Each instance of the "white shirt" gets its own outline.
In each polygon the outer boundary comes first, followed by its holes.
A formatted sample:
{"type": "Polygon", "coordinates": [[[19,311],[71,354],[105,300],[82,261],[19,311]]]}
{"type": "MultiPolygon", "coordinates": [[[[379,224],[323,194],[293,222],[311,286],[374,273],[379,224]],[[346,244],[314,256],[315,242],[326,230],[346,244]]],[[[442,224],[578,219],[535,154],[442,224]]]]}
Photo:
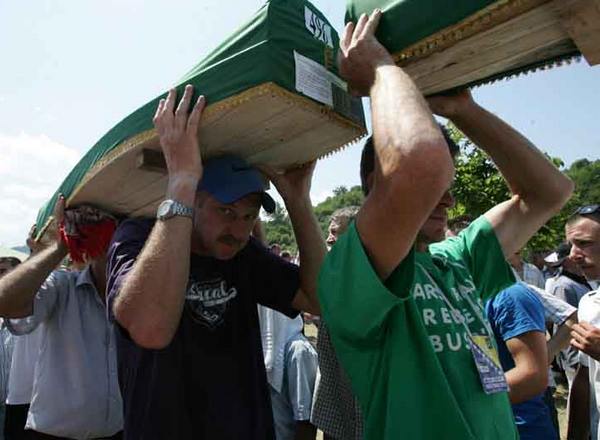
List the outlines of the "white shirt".
{"type": "Polygon", "coordinates": [[[292,319],[270,308],[258,305],[258,312],[262,341],[263,352],[268,382],[277,392],[281,392],[284,372],[285,352],[286,343],[296,335],[301,333],[303,328],[303,319],[299,316],[292,319]]]}
{"type": "Polygon", "coordinates": [[[533,285],[544,290],[546,281],[544,276],[542,272],[534,265],[523,261],[523,272],[522,281],[528,284],[533,285]]]}
{"type": "Polygon", "coordinates": [[[7,396],[8,391],[9,377],[11,363],[11,359],[14,346],[14,339],[7,329],[2,323],[0,319],[0,402],[4,402],[7,396]]]}
{"type": "Polygon", "coordinates": [[[17,405],[30,404],[31,400],[34,376],[34,369],[40,348],[42,331],[40,325],[30,333],[18,337],[14,337],[14,347],[8,385],[8,395],[6,399],[6,403],[12,405],[17,405]]]}
{"type": "MultiPolygon", "coordinates": [[[[588,365],[589,371],[590,390],[591,434],[592,440],[599,440],[598,435],[600,431],[600,363],[584,353],[580,353],[581,361],[582,365],[588,365]]],[[[579,321],[584,321],[600,328],[600,289],[588,293],[580,300],[578,314],[579,321]]]]}
{"type": "Polygon", "coordinates": [[[16,336],[30,332],[39,325],[42,333],[38,357],[34,369],[33,390],[26,428],[59,437],[65,437],[79,440],[112,436],[123,428],[122,401],[118,384],[115,333],[106,313],[106,307],[97,294],[89,267],[81,272],[54,271],[43,284],[34,298],[32,317],[7,322],[7,326],[16,336]]]}

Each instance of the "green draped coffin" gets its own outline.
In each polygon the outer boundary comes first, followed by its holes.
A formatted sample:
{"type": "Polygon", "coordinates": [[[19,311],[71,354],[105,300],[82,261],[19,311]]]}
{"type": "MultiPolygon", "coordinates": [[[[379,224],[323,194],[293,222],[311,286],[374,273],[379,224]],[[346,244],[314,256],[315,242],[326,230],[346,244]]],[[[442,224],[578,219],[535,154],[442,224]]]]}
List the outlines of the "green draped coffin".
{"type": "MultiPolygon", "coordinates": [[[[361,101],[348,95],[345,82],[339,78],[335,61],[339,42],[337,33],[327,20],[310,2],[302,0],[270,0],[253,17],[176,83],[180,95],[185,84],[191,84],[208,98],[201,125],[200,147],[204,159],[225,153],[235,154],[243,157],[253,164],[266,163],[282,169],[321,157],[356,140],[366,134],[361,101]]],[[[166,169],[152,120],[158,102],[166,93],[149,102],[125,118],[100,139],[74,168],[38,216],[39,238],[48,222],[58,193],[65,194],[68,206],[89,204],[116,214],[131,216],[154,215],[156,207],[164,197],[167,178],[166,169]]]]}
{"type": "Polygon", "coordinates": [[[425,94],[433,94],[484,83],[572,60],[583,54],[590,64],[600,63],[600,0],[384,0],[348,0],[346,19],[356,22],[362,13],[369,13],[377,7],[384,11],[377,33],[378,38],[394,56],[396,63],[406,70],[425,94]]]}

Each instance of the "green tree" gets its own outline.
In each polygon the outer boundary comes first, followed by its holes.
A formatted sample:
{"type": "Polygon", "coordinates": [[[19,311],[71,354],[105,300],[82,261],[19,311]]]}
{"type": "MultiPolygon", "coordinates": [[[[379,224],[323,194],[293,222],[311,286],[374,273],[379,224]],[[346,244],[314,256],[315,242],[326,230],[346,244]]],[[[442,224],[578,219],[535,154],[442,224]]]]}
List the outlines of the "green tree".
{"type": "Polygon", "coordinates": [[[275,243],[279,243],[283,250],[287,250],[293,253],[297,252],[297,247],[290,220],[284,207],[277,203],[274,213],[268,215],[267,220],[263,222],[263,225],[267,244],[275,243]]]}
{"type": "MultiPolygon", "coordinates": [[[[448,128],[452,137],[461,147],[461,151],[456,161],[456,176],[453,192],[456,199],[456,205],[450,212],[450,217],[466,214],[476,217],[482,214],[497,204],[509,198],[510,193],[505,181],[487,154],[476,148],[458,129],[449,123],[448,128]]],[[[592,162],[584,158],[573,163],[569,169],[564,170],[564,162],[559,158],[549,158],[556,166],[561,169],[575,182],[576,188],[573,196],[562,210],[545,224],[528,242],[526,249],[530,251],[554,249],[564,238],[564,225],[568,217],[577,206],[588,203],[600,203],[600,159],[592,162]]]]}
{"type": "MultiPolygon", "coordinates": [[[[456,160],[456,176],[453,191],[456,201],[455,207],[450,210],[450,217],[466,214],[477,217],[496,205],[510,197],[510,192],[503,178],[487,154],[477,148],[453,125],[449,123],[448,128],[451,136],[462,149],[456,160]]],[[[555,165],[563,170],[575,183],[575,191],[573,196],[559,214],[548,221],[532,238],[527,245],[528,251],[552,249],[564,239],[564,225],[566,220],[576,207],[585,204],[600,203],[600,160],[591,161],[587,159],[576,160],[568,169],[564,170],[564,164],[560,158],[551,158],[555,165]]],[[[341,186],[334,189],[332,195],[315,207],[315,214],[324,233],[326,232],[331,214],[339,208],[352,205],[361,205],[364,199],[360,186],[350,187],[341,186]]],[[[296,252],[297,248],[289,219],[284,208],[277,204],[276,210],[264,224],[267,241],[280,243],[283,248],[296,252]]]]}
{"type": "Polygon", "coordinates": [[[315,214],[324,233],[327,231],[331,214],[338,209],[344,207],[355,205],[359,206],[362,204],[364,197],[360,186],[355,186],[349,189],[344,186],[341,186],[333,190],[334,195],[329,197],[315,207],[315,214]]]}
{"type": "MultiPolygon", "coordinates": [[[[363,200],[362,190],[359,186],[355,186],[349,189],[343,185],[333,190],[333,195],[317,205],[314,209],[320,226],[325,236],[328,227],[331,214],[336,210],[343,207],[354,205],[361,205],[363,200]]],[[[268,216],[267,220],[263,223],[266,239],[268,243],[278,242],[285,249],[296,253],[297,247],[294,237],[292,226],[286,211],[281,205],[277,204],[275,212],[268,216]]]]}

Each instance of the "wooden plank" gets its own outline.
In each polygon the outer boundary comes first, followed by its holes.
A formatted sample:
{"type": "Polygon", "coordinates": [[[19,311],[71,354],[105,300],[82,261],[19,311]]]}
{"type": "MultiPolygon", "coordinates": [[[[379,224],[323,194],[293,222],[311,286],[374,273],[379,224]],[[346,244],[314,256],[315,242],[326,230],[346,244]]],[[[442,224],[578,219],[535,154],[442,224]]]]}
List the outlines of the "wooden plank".
{"type": "Polygon", "coordinates": [[[136,167],[141,170],[151,172],[155,172],[163,174],[167,174],[167,167],[163,152],[146,148],[143,148],[137,155],[136,163],[136,167]]]}
{"type": "Polygon", "coordinates": [[[479,80],[500,72],[510,70],[518,65],[530,64],[541,60],[534,57],[550,52],[553,45],[561,49],[570,38],[560,22],[560,17],[553,4],[548,3],[510,20],[489,30],[466,39],[445,50],[433,54],[413,64],[409,64],[405,68],[426,95],[479,80]],[[527,62],[526,56],[531,56],[530,63],[527,62]]]}
{"type": "Polygon", "coordinates": [[[594,65],[600,64],[600,0],[555,0],[555,5],[559,12],[562,24],[589,64],[594,65]]]}

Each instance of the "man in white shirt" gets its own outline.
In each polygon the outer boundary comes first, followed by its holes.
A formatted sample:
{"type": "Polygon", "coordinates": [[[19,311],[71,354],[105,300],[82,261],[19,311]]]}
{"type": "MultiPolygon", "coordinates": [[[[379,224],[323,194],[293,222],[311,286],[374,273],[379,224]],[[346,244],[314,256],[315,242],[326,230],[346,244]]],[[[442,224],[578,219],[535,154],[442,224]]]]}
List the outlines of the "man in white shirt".
{"type": "Polygon", "coordinates": [[[587,438],[587,428],[589,428],[592,440],[598,440],[599,430],[600,388],[600,292],[598,288],[598,280],[600,280],[600,205],[596,204],[580,207],[567,222],[565,227],[567,240],[572,246],[570,257],[579,266],[593,290],[588,293],[580,300],[578,313],[580,323],[573,326],[571,345],[582,352],[581,361],[583,365],[579,370],[573,382],[570,401],[569,438],[587,438]],[[587,373],[589,387],[582,386],[587,373]],[[588,413],[591,417],[591,423],[587,420],[588,413]],[[590,393],[590,399],[587,398],[586,391],[590,393]],[[586,408],[589,401],[590,411],[586,408]]]}
{"type": "Polygon", "coordinates": [[[292,319],[277,311],[258,304],[258,312],[266,372],[269,385],[274,419],[275,431],[277,440],[302,440],[315,439],[316,429],[310,422],[312,399],[318,368],[317,353],[308,340],[302,333],[304,324],[300,315],[292,319]]]}
{"type": "MultiPolygon", "coordinates": [[[[50,238],[48,244],[0,280],[0,316],[11,319],[5,323],[13,335],[29,334],[38,327],[43,334],[34,370],[34,377],[26,428],[26,439],[120,439],[123,425],[122,404],[117,375],[115,334],[107,316],[105,302],[106,256],[96,257],[82,272],[54,270],[67,254],[67,249],[58,231],[46,231],[50,238]]],[[[57,224],[61,224],[64,216],[64,198],[60,197],[53,214],[57,224]]]]}

